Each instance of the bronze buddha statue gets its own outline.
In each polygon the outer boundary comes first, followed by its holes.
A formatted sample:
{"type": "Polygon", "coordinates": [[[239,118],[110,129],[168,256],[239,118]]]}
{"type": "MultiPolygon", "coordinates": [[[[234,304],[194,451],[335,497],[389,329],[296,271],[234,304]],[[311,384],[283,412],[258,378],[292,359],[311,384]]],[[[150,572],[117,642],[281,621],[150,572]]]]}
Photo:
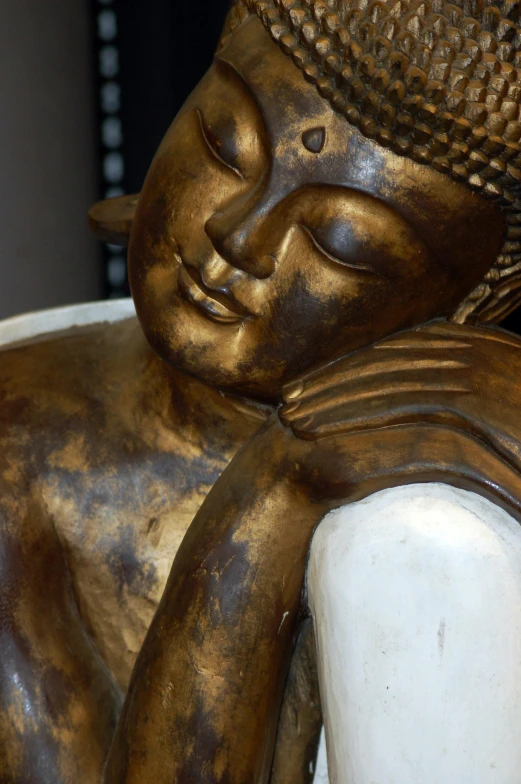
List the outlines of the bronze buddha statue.
{"type": "Polygon", "coordinates": [[[317,706],[291,771],[274,748],[290,748],[281,707],[289,666],[309,654],[309,628],[301,596],[310,535],[328,510],[387,486],[435,478],[479,491],[519,516],[521,507],[520,428],[516,398],[521,376],[521,343],[513,336],[478,324],[497,321],[521,300],[521,82],[521,35],[517,0],[410,0],[236,0],[212,67],[177,116],[155,157],[135,209],[124,200],[125,216],[107,204],[92,213],[101,235],[122,238],[132,224],[129,255],[131,286],[139,320],[85,328],[3,350],[0,368],[0,483],[1,557],[0,779],[6,783],[83,782],[304,782],[316,732],[317,706]]]}

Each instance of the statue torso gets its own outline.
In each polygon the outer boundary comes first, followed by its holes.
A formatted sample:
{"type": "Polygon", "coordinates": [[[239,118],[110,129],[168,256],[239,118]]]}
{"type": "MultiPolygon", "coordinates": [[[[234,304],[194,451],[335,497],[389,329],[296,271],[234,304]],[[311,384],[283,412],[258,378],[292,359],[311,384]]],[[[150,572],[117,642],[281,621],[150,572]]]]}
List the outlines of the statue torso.
{"type": "MultiPolygon", "coordinates": [[[[57,531],[68,564],[80,613],[105,662],[122,689],[126,689],[134,661],[160,599],[174,556],[189,525],[211,487],[240,447],[258,427],[263,415],[243,409],[191,378],[170,371],[145,342],[134,319],[116,326],[98,325],[2,352],[0,375],[0,437],[9,470],[23,476],[23,484],[34,499],[37,519],[49,518],[57,531]]],[[[16,515],[17,497],[11,498],[11,508],[16,515]]]]}

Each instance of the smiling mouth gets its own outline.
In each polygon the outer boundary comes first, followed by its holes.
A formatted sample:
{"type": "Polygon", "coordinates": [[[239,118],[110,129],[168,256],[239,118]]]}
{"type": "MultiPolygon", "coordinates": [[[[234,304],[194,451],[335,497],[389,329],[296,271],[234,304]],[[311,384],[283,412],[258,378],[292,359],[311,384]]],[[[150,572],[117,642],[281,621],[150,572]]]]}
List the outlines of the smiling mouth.
{"type": "Polygon", "coordinates": [[[234,324],[244,321],[249,314],[245,310],[229,299],[224,293],[207,289],[202,282],[197,271],[189,267],[180,259],[179,276],[179,284],[181,292],[186,299],[197,308],[200,312],[211,320],[223,324],[234,324]]]}

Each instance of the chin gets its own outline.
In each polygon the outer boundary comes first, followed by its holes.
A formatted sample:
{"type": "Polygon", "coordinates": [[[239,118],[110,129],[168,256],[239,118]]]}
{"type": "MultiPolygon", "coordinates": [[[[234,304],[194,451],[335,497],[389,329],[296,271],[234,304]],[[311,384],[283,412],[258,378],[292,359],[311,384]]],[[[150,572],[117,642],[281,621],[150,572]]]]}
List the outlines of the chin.
{"type": "Polygon", "coordinates": [[[274,396],[269,392],[272,385],[265,377],[261,380],[241,353],[237,351],[230,351],[230,336],[226,334],[228,327],[210,324],[205,331],[199,325],[187,324],[186,320],[173,317],[172,311],[161,314],[157,309],[152,323],[148,321],[146,313],[142,313],[136,302],[138,316],[145,336],[153,349],[168,365],[192,376],[204,383],[222,390],[264,399],[274,396]]]}

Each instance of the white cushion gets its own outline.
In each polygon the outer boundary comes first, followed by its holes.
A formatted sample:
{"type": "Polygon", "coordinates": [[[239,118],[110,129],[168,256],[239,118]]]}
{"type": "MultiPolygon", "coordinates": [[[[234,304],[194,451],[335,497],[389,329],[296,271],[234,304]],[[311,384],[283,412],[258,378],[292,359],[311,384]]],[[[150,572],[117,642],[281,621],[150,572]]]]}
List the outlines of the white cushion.
{"type": "Polygon", "coordinates": [[[115,323],[135,316],[135,309],[132,299],[128,298],[75,305],[39,311],[18,316],[0,321],[0,348],[44,335],[62,331],[69,328],[90,325],[98,323],[115,323]]]}

